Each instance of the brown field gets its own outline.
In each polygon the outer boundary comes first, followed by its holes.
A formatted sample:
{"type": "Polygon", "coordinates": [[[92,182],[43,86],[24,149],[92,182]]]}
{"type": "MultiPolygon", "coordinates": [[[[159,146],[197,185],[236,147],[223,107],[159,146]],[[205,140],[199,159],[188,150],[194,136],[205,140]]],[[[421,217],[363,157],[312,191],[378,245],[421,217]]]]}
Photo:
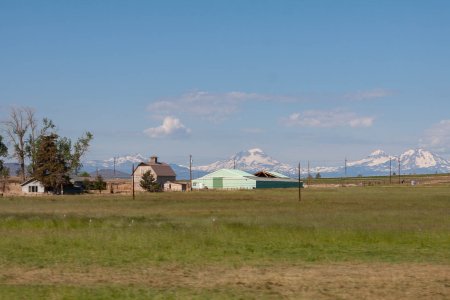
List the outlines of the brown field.
{"type": "Polygon", "coordinates": [[[36,269],[18,268],[4,269],[0,271],[3,284],[12,285],[53,285],[76,286],[106,286],[114,285],[143,286],[159,289],[179,288],[213,290],[241,290],[245,293],[259,291],[267,297],[322,299],[447,299],[450,295],[450,275],[448,266],[417,264],[385,264],[381,263],[373,264],[336,263],[323,265],[292,265],[230,268],[228,267],[212,266],[197,268],[176,266],[152,267],[139,268],[131,270],[111,268],[85,268],[68,270],[56,268],[40,268],[36,269]]]}

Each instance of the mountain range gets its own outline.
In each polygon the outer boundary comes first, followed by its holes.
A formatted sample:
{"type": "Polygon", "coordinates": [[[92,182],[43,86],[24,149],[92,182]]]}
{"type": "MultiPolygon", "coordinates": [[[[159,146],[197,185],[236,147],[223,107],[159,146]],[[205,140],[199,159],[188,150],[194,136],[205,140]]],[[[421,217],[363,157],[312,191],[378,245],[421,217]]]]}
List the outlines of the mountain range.
{"type": "MultiPolygon", "coordinates": [[[[398,158],[400,158],[400,168],[402,174],[415,174],[450,173],[450,161],[447,160],[431,152],[423,149],[410,149],[397,156],[390,155],[381,150],[374,151],[370,155],[363,159],[355,161],[347,161],[347,168],[345,168],[344,160],[340,166],[312,166],[309,171],[313,176],[319,173],[325,177],[355,176],[361,175],[366,176],[387,175],[390,171],[398,173],[398,158]]],[[[234,168],[253,173],[260,170],[272,170],[293,177],[298,177],[298,168],[296,167],[279,161],[266,154],[262,149],[254,148],[245,151],[241,151],[224,160],[217,161],[207,165],[193,167],[193,178],[197,178],[214,171],[223,168],[234,168]]],[[[140,154],[136,154],[102,160],[93,160],[84,162],[84,171],[93,172],[99,169],[113,169],[115,159],[115,169],[127,174],[131,173],[132,165],[149,160],[140,154]]],[[[189,168],[185,166],[174,164],[170,164],[177,175],[177,179],[189,179],[189,168]]],[[[305,174],[308,170],[302,166],[302,173],[305,174]]]]}

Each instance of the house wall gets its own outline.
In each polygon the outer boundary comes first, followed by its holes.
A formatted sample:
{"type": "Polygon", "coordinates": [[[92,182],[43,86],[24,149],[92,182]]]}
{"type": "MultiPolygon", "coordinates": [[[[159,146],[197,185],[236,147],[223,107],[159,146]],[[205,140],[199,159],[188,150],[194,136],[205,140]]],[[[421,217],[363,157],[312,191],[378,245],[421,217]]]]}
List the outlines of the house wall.
{"type": "Polygon", "coordinates": [[[257,179],[256,184],[256,188],[298,188],[299,185],[298,182],[282,181],[258,181],[257,179]]]}
{"type": "Polygon", "coordinates": [[[22,186],[22,193],[27,194],[34,194],[45,193],[45,188],[41,183],[37,181],[34,181],[26,185],[22,186]],[[34,193],[29,192],[29,187],[32,186],[36,186],[38,187],[38,191],[34,193]]]}
{"type": "Polygon", "coordinates": [[[164,191],[185,191],[187,187],[187,186],[185,183],[183,188],[183,184],[176,183],[170,182],[166,182],[164,185],[164,191]]]}

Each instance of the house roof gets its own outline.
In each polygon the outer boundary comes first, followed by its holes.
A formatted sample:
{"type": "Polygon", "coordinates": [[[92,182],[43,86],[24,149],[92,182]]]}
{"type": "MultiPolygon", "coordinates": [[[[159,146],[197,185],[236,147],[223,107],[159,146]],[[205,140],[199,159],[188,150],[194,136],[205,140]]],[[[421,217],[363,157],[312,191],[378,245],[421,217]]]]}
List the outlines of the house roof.
{"type": "Polygon", "coordinates": [[[32,182],[37,181],[35,178],[31,178],[29,179],[19,185],[24,186],[32,182]]]}
{"type": "Polygon", "coordinates": [[[283,178],[287,179],[290,178],[280,173],[274,171],[262,170],[263,171],[256,172],[254,175],[258,177],[278,178],[283,178]]]}
{"type": "Polygon", "coordinates": [[[165,163],[144,163],[142,162],[137,166],[133,172],[133,173],[141,166],[147,166],[151,167],[154,172],[157,176],[167,176],[171,177],[171,176],[175,177],[176,175],[172,168],[167,164],[165,163]]]}

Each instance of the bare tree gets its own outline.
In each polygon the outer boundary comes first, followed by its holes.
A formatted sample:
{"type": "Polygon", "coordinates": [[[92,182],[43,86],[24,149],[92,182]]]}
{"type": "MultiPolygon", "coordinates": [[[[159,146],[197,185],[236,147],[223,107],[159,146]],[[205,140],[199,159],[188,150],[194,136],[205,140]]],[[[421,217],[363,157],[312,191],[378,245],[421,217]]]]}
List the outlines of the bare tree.
{"type": "Polygon", "coordinates": [[[30,117],[34,120],[34,111],[32,108],[24,107],[12,107],[10,110],[9,119],[3,122],[4,128],[6,135],[13,147],[13,154],[17,159],[20,166],[20,175],[22,180],[25,181],[26,175],[25,166],[26,148],[26,135],[30,128],[30,123],[29,121],[30,117]]]}

